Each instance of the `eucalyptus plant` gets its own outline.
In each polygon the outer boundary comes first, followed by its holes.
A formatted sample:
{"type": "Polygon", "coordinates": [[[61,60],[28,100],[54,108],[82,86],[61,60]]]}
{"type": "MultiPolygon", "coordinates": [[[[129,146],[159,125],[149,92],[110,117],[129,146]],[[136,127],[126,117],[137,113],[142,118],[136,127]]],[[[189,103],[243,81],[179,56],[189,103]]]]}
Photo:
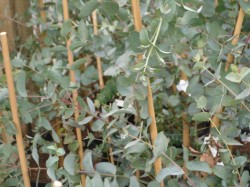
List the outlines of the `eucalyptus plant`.
{"type": "MultiPolygon", "coordinates": [[[[248,156],[232,151],[231,146],[242,146],[242,140],[248,136],[243,130],[249,128],[250,99],[249,33],[248,20],[250,12],[250,2],[242,0],[236,1],[219,0],[217,7],[212,0],[168,0],[140,1],[143,29],[139,32],[135,32],[130,0],[111,0],[71,0],[69,4],[70,20],[63,21],[62,1],[57,0],[45,1],[46,21],[41,18],[37,0],[31,0],[31,7],[29,11],[32,16],[28,25],[33,28],[35,34],[12,53],[12,64],[14,71],[19,111],[23,127],[27,126],[30,131],[26,135],[27,157],[35,160],[39,171],[43,169],[39,160],[41,153],[47,154],[46,168],[48,177],[53,181],[58,179],[66,186],[102,186],[137,187],[141,186],[156,187],[162,182],[167,186],[248,186],[249,172],[243,167],[249,163],[248,156]],[[147,98],[147,79],[150,79],[154,100],[157,124],[159,131],[154,146],[149,135],[149,127],[151,120],[148,113],[147,98]],[[244,11],[245,17],[237,45],[231,45],[236,18],[241,7],[244,11]],[[98,74],[95,62],[95,56],[101,57],[106,86],[101,90],[98,83],[98,74]],[[182,146],[183,114],[187,116],[185,123],[189,126],[191,143],[189,147],[182,146]],[[79,146],[75,133],[75,128],[82,129],[84,158],[80,164],[77,152],[79,146]],[[68,66],[66,42],[69,38],[72,42],[70,47],[74,57],[74,65],[68,66]],[[98,35],[94,35],[91,14],[95,10],[97,11],[98,25],[98,35]],[[158,158],[162,159],[162,170],[155,176],[153,163],[158,158]],[[228,54],[232,54],[234,58],[229,70],[225,70],[228,54]],[[78,92],[78,107],[74,105],[72,93],[76,88],[78,92]],[[75,71],[76,83],[70,82],[69,70],[75,71]],[[73,119],[75,107],[79,110],[78,120],[73,119]],[[220,125],[214,124],[212,119],[216,115],[220,120],[220,125]],[[80,175],[86,176],[86,184],[80,184],[80,175]],[[113,154],[115,161],[114,165],[110,162],[108,154],[113,154]],[[138,54],[142,54],[142,60],[135,64],[138,54]],[[181,71],[185,74],[188,80],[182,80],[181,71]],[[59,163],[63,157],[63,166],[59,163]],[[219,107],[224,109],[218,113],[219,107]],[[49,141],[47,135],[52,136],[49,141]],[[84,170],[79,169],[81,164],[84,170]],[[111,147],[113,152],[109,153],[111,147]]],[[[0,144],[0,186],[23,186],[18,163],[17,151],[14,143],[0,144]]],[[[5,131],[10,138],[15,132],[10,113],[10,106],[6,99],[8,92],[4,74],[0,78],[0,85],[1,132],[5,131]]]]}

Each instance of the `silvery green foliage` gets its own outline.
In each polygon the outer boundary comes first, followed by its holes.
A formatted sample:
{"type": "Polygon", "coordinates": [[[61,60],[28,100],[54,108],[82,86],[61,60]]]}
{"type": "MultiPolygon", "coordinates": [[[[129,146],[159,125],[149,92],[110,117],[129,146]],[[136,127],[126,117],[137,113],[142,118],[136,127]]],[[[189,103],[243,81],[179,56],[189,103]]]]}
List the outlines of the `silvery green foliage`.
{"type": "MultiPolygon", "coordinates": [[[[31,156],[40,168],[39,156],[41,152],[49,155],[46,164],[48,176],[53,180],[60,180],[67,186],[80,186],[80,174],[86,175],[86,186],[102,186],[106,187],[127,186],[158,186],[162,180],[166,186],[180,186],[184,185],[195,186],[246,186],[249,179],[249,172],[243,169],[247,161],[244,155],[234,155],[234,160],[227,149],[227,145],[241,145],[235,138],[241,136],[241,129],[249,128],[249,105],[250,83],[249,50],[247,45],[249,41],[247,21],[243,23],[243,31],[236,46],[231,45],[235,21],[239,8],[236,2],[221,1],[216,9],[213,1],[206,0],[194,1],[168,0],[140,1],[143,26],[141,32],[135,32],[130,1],[124,0],[113,1],[81,0],[72,0],[69,4],[70,20],[63,21],[61,0],[54,0],[46,3],[47,19],[46,24],[40,19],[36,0],[32,0],[31,13],[32,17],[28,25],[41,29],[18,49],[18,53],[12,55],[12,63],[14,70],[20,116],[23,125],[32,124],[32,132],[26,141],[30,142],[31,156]],[[211,129],[211,137],[217,137],[216,157],[224,164],[212,166],[207,162],[199,160],[203,152],[207,153],[212,149],[210,143],[204,143],[204,137],[198,137],[198,128],[209,122],[215,114],[221,119],[220,129],[211,129]],[[158,129],[157,144],[153,147],[148,133],[151,120],[148,114],[147,101],[147,79],[150,79],[153,93],[158,129]],[[97,71],[94,56],[101,56],[105,79],[115,80],[109,85],[112,92],[107,90],[100,93],[96,99],[95,96],[99,91],[97,71]],[[182,136],[183,114],[187,115],[186,122],[190,125],[191,147],[196,150],[197,154],[182,146],[182,136]],[[80,128],[84,133],[85,155],[84,160],[80,163],[77,150],[79,146],[76,139],[75,128],[80,128]],[[75,88],[79,92],[78,100],[80,116],[76,122],[74,118],[74,108],[72,92],[75,88]],[[74,65],[68,66],[67,58],[66,39],[73,39],[70,47],[74,56],[74,65]],[[95,9],[98,13],[98,35],[94,35],[90,16],[95,9]],[[162,157],[163,169],[156,175],[154,174],[153,163],[158,157],[162,157]],[[229,70],[224,71],[228,53],[232,53],[235,58],[229,70]],[[75,70],[77,83],[70,83],[69,70],[75,70]],[[181,72],[185,73],[188,80],[184,88],[181,87],[181,72]],[[112,147],[115,164],[110,163],[107,155],[112,147]],[[185,161],[189,178],[183,178],[184,172],[182,168],[185,161]],[[64,156],[63,168],[58,166],[60,156],[64,156]],[[207,173],[202,179],[196,176],[197,172],[207,173]],[[48,142],[43,134],[51,134],[52,140],[48,142]],[[138,54],[143,54],[142,60],[136,64],[138,54]],[[63,126],[56,132],[54,126],[59,123],[63,126]],[[224,107],[223,113],[217,114],[217,109],[224,107]],[[181,92],[175,90],[174,85],[179,85],[181,92]],[[140,178],[135,177],[137,169],[141,174],[140,178]],[[62,140],[63,148],[56,145],[62,140]],[[80,164],[83,164],[84,171],[80,171],[80,164]],[[95,148],[90,146],[97,141],[95,148]]],[[[8,134],[13,135],[15,130],[11,120],[4,75],[0,79],[0,109],[4,111],[1,120],[8,134]]],[[[12,168],[0,173],[3,186],[13,186],[21,181],[19,168],[12,168]]],[[[0,144],[1,159],[0,166],[12,155],[16,154],[16,146],[0,144]]],[[[242,0],[238,2],[246,14],[246,21],[249,16],[250,4],[242,0]]],[[[18,158],[13,158],[13,162],[17,162],[18,158]]]]}

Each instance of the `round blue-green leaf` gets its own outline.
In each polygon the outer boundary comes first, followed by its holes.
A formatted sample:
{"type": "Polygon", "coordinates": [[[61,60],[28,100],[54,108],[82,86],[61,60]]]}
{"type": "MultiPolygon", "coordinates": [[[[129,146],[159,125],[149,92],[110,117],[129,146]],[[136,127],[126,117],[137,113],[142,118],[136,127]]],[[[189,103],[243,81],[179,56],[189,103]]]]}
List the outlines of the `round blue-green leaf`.
{"type": "Polygon", "coordinates": [[[70,153],[65,157],[64,162],[64,167],[67,172],[71,175],[74,175],[74,164],[76,155],[72,153],[70,153]]]}
{"type": "Polygon", "coordinates": [[[200,122],[208,121],[210,117],[210,114],[207,112],[202,112],[195,114],[192,118],[192,120],[200,122]]]}
{"type": "Polygon", "coordinates": [[[140,187],[140,185],[137,178],[135,176],[131,176],[130,179],[130,183],[129,187],[140,187]]]}
{"type": "Polygon", "coordinates": [[[107,162],[101,162],[96,165],[96,170],[101,173],[111,174],[115,175],[116,173],[116,166],[111,163],[107,162]]]}
{"type": "Polygon", "coordinates": [[[107,15],[112,16],[116,14],[119,10],[119,6],[116,2],[110,1],[105,1],[107,2],[103,2],[102,7],[103,10],[107,15]]]}
{"type": "Polygon", "coordinates": [[[184,174],[184,171],[179,167],[175,165],[171,165],[173,166],[169,166],[165,168],[164,168],[161,170],[160,171],[157,175],[156,179],[159,183],[163,181],[165,177],[166,178],[168,176],[172,175],[177,176],[175,175],[180,175],[184,174]]]}
{"type": "Polygon", "coordinates": [[[212,172],[212,170],[209,166],[207,162],[194,161],[190,161],[189,163],[188,161],[186,165],[188,170],[193,171],[198,171],[205,172],[211,174],[212,172]]]}
{"type": "Polygon", "coordinates": [[[84,18],[90,15],[99,5],[99,4],[98,0],[91,0],[86,3],[84,5],[80,10],[80,12],[79,16],[83,18],[84,18]]]}
{"type": "Polygon", "coordinates": [[[27,97],[26,82],[26,73],[25,71],[21,71],[17,74],[16,79],[16,84],[17,92],[18,92],[20,96],[25,97],[27,97]]]}

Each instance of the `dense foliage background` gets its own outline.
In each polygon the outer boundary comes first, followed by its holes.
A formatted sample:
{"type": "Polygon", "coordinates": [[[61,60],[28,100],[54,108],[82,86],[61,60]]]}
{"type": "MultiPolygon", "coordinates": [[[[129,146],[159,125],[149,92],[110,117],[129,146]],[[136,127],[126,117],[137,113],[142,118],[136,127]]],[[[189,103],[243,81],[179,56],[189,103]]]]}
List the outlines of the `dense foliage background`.
{"type": "MultiPolygon", "coordinates": [[[[126,0],[102,1],[92,0],[88,1],[76,0],[69,0],[70,20],[63,21],[62,1],[57,0],[45,1],[43,9],[39,8],[37,0],[31,0],[28,11],[31,16],[26,26],[33,29],[33,33],[24,43],[19,43],[11,53],[13,72],[15,79],[20,118],[24,129],[26,153],[31,173],[36,172],[37,183],[45,177],[41,172],[46,171],[51,181],[60,180],[66,186],[80,186],[80,175],[86,175],[86,186],[113,186],[127,186],[136,187],[143,186],[156,187],[163,181],[168,186],[248,186],[249,176],[249,152],[239,150],[249,139],[250,102],[249,25],[250,2],[246,0],[233,1],[219,0],[217,6],[213,0],[144,0],[140,1],[143,28],[140,33],[135,31],[131,2],[126,0]],[[150,79],[154,102],[158,132],[155,145],[151,143],[149,133],[151,119],[148,114],[147,93],[148,78],[150,79]],[[245,16],[238,43],[232,46],[233,33],[240,8],[244,10],[245,16]],[[83,135],[84,162],[79,163],[78,146],[74,128],[80,128],[83,135]],[[99,89],[98,74],[95,56],[101,57],[105,83],[105,88],[99,89]],[[77,122],[74,118],[74,104],[72,94],[73,89],[78,89],[79,115],[77,122]],[[66,42],[70,38],[72,42],[70,47],[74,56],[74,65],[68,66],[66,42]],[[97,9],[98,27],[98,34],[94,35],[91,13],[97,9]],[[163,169],[155,176],[153,164],[158,157],[162,158],[163,169]],[[229,69],[225,68],[229,53],[235,58],[229,69]],[[74,84],[70,81],[69,70],[74,70],[77,82],[74,84]],[[189,128],[188,134],[189,140],[182,140],[183,128],[189,128]],[[142,60],[136,64],[138,54],[143,54],[142,60]],[[109,154],[113,155],[115,162],[110,162],[109,154]],[[45,20],[40,16],[43,10],[46,14],[45,20]],[[83,163],[84,170],[79,169],[83,163]]],[[[0,142],[0,186],[23,186],[14,138],[15,130],[11,116],[5,74],[0,76],[0,87],[1,133],[7,133],[9,143],[0,142]]],[[[47,186],[51,185],[47,179],[47,186]]],[[[2,62],[1,68],[4,73],[2,62]]]]}

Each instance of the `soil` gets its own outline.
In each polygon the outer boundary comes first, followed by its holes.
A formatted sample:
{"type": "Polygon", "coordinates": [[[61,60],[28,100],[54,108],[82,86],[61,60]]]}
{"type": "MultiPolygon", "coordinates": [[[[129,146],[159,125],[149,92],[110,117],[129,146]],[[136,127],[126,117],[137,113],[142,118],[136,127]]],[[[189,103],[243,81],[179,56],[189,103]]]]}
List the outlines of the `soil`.
{"type": "Polygon", "coordinates": [[[39,172],[38,167],[36,163],[32,157],[29,161],[30,165],[30,172],[31,174],[30,179],[33,184],[32,183],[32,187],[34,186],[35,187],[36,181],[37,181],[37,177],[39,177],[39,180],[38,180],[40,185],[38,186],[45,186],[45,184],[51,182],[51,179],[47,176],[46,161],[48,158],[48,154],[39,153],[39,162],[41,170],[40,171],[40,175],[39,172]],[[39,176],[38,175],[39,173],[39,176]]]}

